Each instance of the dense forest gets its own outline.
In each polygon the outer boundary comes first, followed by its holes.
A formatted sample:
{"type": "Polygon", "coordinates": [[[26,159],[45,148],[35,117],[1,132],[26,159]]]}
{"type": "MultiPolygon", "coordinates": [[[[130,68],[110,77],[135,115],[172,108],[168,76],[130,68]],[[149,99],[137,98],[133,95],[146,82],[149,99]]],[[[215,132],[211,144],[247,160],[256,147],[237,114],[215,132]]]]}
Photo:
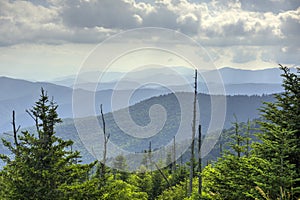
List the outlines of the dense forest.
{"type": "MultiPolygon", "coordinates": [[[[27,111],[35,123],[36,134],[29,131],[20,130],[15,121],[15,115],[13,111],[12,128],[13,142],[2,138],[3,145],[11,152],[0,157],[6,164],[0,172],[0,199],[66,199],[145,200],[222,199],[280,199],[291,200],[300,198],[300,86],[299,68],[297,73],[293,73],[286,67],[281,66],[284,92],[274,95],[275,102],[265,102],[260,111],[260,119],[244,122],[234,121],[231,128],[224,130],[214,150],[219,159],[212,161],[198,159],[202,136],[195,138],[195,143],[199,142],[183,156],[188,156],[187,162],[171,161],[171,164],[163,168],[158,164],[151,162],[151,147],[148,152],[149,157],[145,157],[143,165],[135,172],[126,172],[127,164],[126,158],[120,154],[114,159],[112,168],[107,166],[103,162],[95,161],[88,164],[81,164],[81,155],[79,151],[72,150],[73,140],[64,140],[56,135],[55,127],[62,122],[57,113],[58,106],[47,94],[43,89],[39,99],[31,109],[27,111]],[[149,170],[153,167],[157,170],[149,170]],[[195,151],[199,153],[190,154],[195,151]]],[[[168,163],[173,159],[171,154],[167,159],[160,161],[168,163]]]]}

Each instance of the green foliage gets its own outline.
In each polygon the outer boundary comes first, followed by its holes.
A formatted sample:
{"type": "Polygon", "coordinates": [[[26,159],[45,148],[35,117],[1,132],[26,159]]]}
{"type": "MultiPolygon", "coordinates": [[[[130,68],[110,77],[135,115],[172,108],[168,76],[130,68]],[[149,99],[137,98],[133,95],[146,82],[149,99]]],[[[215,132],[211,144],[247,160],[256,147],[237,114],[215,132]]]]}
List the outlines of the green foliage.
{"type": "Polygon", "coordinates": [[[174,186],[167,190],[163,190],[165,191],[156,199],[161,200],[180,200],[184,199],[187,195],[187,185],[185,183],[181,183],[174,186]]]}
{"type": "MultiPolygon", "coordinates": [[[[198,178],[194,178],[193,181],[193,189],[192,193],[190,197],[188,197],[188,179],[186,179],[183,181],[163,191],[163,193],[156,198],[159,200],[199,200],[200,198],[198,192],[198,178]]],[[[202,191],[202,194],[201,199],[204,200],[214,199],[205,191],[202,191]]]]}
{"type": "Polygon", "coordinates": [[[134,185],[138,187],[140,191],[145,192],[148,194],[151,194],[153,185],[152,180],[151,174],[149,172],[145,171],[141,172],[136,173],[138,174],[132,174],[128,179],[128,183],[132,185],[134,185]]]}
{"type": "Polygon", "coordinates": [[[259,134],[259,138],[261,139],[261,143],[254,143],[254,151],[256,155],[262,158],[271,163],[269,169],[265,173],[268,177],[265,182],[265,186],[269,194],[270,198],[275,198],[281,195],[281,189],[292,195],[293,191],[292,190],[297,174],[295,164],[292,164],[289,158],[290,154],[296,151],[296,141],[290,136],[294,135],[295,131],[291,131],[274,124],[268,123],[263,123],[262,127],[263,131],[263,134],[259,134]]]}
{"type": "Polygon", "coordinates": [[[99,190],[99,180],[95,178],[93,178],[93,179],[82,182],[74,182],[71,184],[63,184],[60,186],[60,190],[64,193],[63,197],[61,197],[61,199],[70,200],[82,200],[99,199],[102,195],[103,191],[99,190]]]}
{"type": "Polygon", "coordinates": [[[140,191],[140,190],[137,186],[133,185],[121,180],[109,180],[104,188],[105,191],[101,197],[101,199],[106,200],[115,200],[119,199],[124,200],[147,200],[148,198],[148,196],[146,192],[140,191]]]}
{"type": "Polygon", "coordinates": [[[243,156],[239,158],[233,155],[226,155],[217,161],[214,166],[210,165],[205,168],[203,172],[204,190],[213,195],[214,199],[250,199],[259,198],[259,192],[254,188],[258,185],[263,185],[267,179],[266,172],[265,170],[271,169],[271,164],[265,160],[254,156],[249,157],[243,156]]]}
{"type": "MultiPolygon", "coordinates": [[[[168,186],[165,180],[162,176],[158,170],[152,172],[152,181],[153,187],[152,185],[152,190],[151,194],[153,200],[154,199],[164,191],[168,186]]],[[[166,170],[161,170],[163,174],[164,173],[166,176],[168,173],[168,169],[164,169],[166,170]]]]}
{"type": "Polygon", "coordinates": [[[284,82],[283,86],[286,91],[282,94],[275,95],[277,101],[273,103],[265,103],[265,107],[261,109],[263,121],[260,122],[260,133],[257,135],[260,142],[255,142],[252,146],[253,152],[249,151],[251,137],[249,127],[249,121],[246,127],[246,131],[243,135],[237,122],[233,124],[234,128],[230,135],[231,139],[229,145],[232,149],[226,153],[215,163],[204,168],[203,174],[204,190],[215,199],[295,199],[299,198],[298,188],[299,170],[298,166],[299,162],[299,114],[300,108],[299,97],[300,93],[299,76],[292,74],[286,67],[280,67],[283,71],[284,82]]]}
{"type": "MultiPolygon", "coordinates": [[[[261,128],[261,132],[257,135],[261,142],[255,144],[254,148],[256,155],[269,161],[272,167],[269,172],[272,173],[269,178],[268,184],[269,184],[270,197],[275,198],[281,196],[285,193],[290,195],[292,197],[300,197],[300,192],[292,188],[298,187],[299,183],[298,181],[300,172],[300,79],[299,75],[294,74],[286,67],[281,66],[283,73],[282,75],[284,78],[283,86],[285,90],[282,94],[275,94],[276,100],[274,103],[265,103],[265,106],[261,110],[264,121],[260,122],[261,128]]],[[[298,73],[300,72],[298,68],[298,73]]]]}
{"type": "MultiPolygon", "coordinates": [[[[300,71],[299,67],[297,70],[297,74],[291,73],[289,68],[281,66],[283,72],[282,76],[284,79],[282,86],[284,87],[284,92],[280,94],[275,94],[276,101],[273,103],[267,102],[261,110],[262,116],[265,121],[262,123],[262,127],[268,129],[268,123],[277,125],[284,129],[294,131],[293,134],[288,134],[287,139],[295,140],[295,150],[288,152],[287,158],[291,163],[296,165],[297,171],[300,175],[300,77],[299,75],[300,71]]],[[[272,140],[272,136],[268,133],[268,140],[272,140]]]]}

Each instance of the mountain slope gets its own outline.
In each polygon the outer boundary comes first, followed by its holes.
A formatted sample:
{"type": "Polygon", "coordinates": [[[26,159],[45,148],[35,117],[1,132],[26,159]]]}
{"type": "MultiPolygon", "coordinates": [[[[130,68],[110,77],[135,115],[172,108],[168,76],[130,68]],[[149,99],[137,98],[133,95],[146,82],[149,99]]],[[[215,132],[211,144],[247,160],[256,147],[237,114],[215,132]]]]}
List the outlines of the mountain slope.
{"type": "MultiPolygon", "coordinates": [[[[178,142],[182,139],[188,139],[191,135],[191,120],[192,112],[189,112],[191,116],[186,116],[181,120],[181,112],[178,100],[174,94],[168,94],[155,97],[142,101],[128,108],[131,118],[123,117],[122,120],[123,124],[128,125],[127,128],[132,128],[131,123],[131,119],[139,126],[147,126],[151,121],[150,115],[154,121],[162,115],[162,110],[152,110],[149,117],[149,111],[151,107],[158,104],[164,107],[166,114],[166,120],[161,129],[153,128],[150,134],[154,133],[153,136],[142,138],[134,138],[127,132],[122,131],[118,124],[115,120],[117,116],[122,116],[125,109],[123,109],[110,113],[105,114],[105,117],[107,133],[110,134],[110,142],[130,152],[141,152],[148,148],[150,140],[154,149],[164,148],[173,138],[177,134],[179,130],[184,138],[178,138],[178,142]],[[184,123],[182,129],[179,128],[180,123],[184,123]]],[[[101,124],[101,120],[98,116],[98,122],[95,126],[90,117],[82,118],[76,120],[84,131],[78,134],[78,126],[74,126],[74,119],[64,119],[63,123],[59,125],[56,129],[58,136],[75,141],[74,148],[81,151],[85,162],[90,162],[94,158],[84,146],[81,139],[88,142],[88,148],[95,148],[96,155],[103,152],[96,147],[102,146],[101,138],[97,131],[101,124]]],[[[235,121],[234,116],[235,114],[240,122],[251,120],[260,116],[257,109],[261,106],[263,101],[271,102],[275,100],[270,95],[262,96],[251,96],[239,95],[237,96],[227,96],[227,111],[225,117],[225,123],[223,128],[227,128],[231,127],[231,123],[235,121]]],[[[199,94],[198,98],[200,107],[200,122],[202,126],[203,133],[206,134],[211,118],[210,95],[199,94]]],[[[191,111],[193,93],[177,93],[183,99],[182,108],[191,111]]],[[[3,153],[3,148],[0,144],[0,153],[3,153]]],[[[1,135],[7,138],[7,135],[1,135]]],[[[35,130],[31,127],[31,131],[35,130]]]]}

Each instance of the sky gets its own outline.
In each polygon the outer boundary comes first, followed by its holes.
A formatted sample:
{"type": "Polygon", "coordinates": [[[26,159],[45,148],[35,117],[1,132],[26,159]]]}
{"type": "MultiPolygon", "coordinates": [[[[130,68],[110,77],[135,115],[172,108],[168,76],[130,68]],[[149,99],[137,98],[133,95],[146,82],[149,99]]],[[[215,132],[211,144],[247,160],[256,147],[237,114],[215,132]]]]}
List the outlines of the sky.
{"type": "MultiPolygon", "coordinates": [[[[0,76],[7,76],[32,80],[48,80],[77,73],[86,59],[97,46],[117,34],[121,34],[132,29],[148,27],[156,27],[174,30],[186,35],[203,47],[209,54],[212,62],[217,68],[230,67],[253,70],[274,67],[279,63],[289,66],[300,66],[300,0],[207,0],[201,1],[189,0],[30,0],[24,1],[0,0],[0,76]]],[[[106,54],[112,54],[125,45],[130,47],[130,43],[143,43],[146,47],[148,42],[143,34],[133,34],[121,41],[115,41],[102,46],[102,52],[106,54]]],[[[134,58],[123,59],[114,70],[124,71],[129,70],[134,58]]],[[[185,63],[175,59],[171,64],[181,66],[185,63]]],[[[185,50],[189,48],[187,43],[179,47],[185,50]]],[[[192,54],[197,57],[196,49],[192,54]]],[[[178,47],[178,43],[171,44],[178,47]]],[[[149,54],[143,54],[144,58],[149,54]]]]}

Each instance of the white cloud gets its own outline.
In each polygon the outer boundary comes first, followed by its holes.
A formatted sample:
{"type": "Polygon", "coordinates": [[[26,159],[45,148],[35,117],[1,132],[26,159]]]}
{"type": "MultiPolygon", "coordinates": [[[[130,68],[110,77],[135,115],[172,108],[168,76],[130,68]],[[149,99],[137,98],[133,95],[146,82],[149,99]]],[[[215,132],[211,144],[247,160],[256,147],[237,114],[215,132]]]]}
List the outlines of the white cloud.
{"type": "Polygon", "coordinates": [[[14,44],[20,42],[32,42],[42,40],[50,40],[53,35],[61,34],[63,37],[65,30],[57,23],[58,17],[58,13],[56,9],[52,8],[48,8],[41,6],[37,6],[28,1],[4,1],[6,0],[0,2],[0,14],[1,12],[0,21],[1,28],[0,31],[0,44],[14,44]]]}

